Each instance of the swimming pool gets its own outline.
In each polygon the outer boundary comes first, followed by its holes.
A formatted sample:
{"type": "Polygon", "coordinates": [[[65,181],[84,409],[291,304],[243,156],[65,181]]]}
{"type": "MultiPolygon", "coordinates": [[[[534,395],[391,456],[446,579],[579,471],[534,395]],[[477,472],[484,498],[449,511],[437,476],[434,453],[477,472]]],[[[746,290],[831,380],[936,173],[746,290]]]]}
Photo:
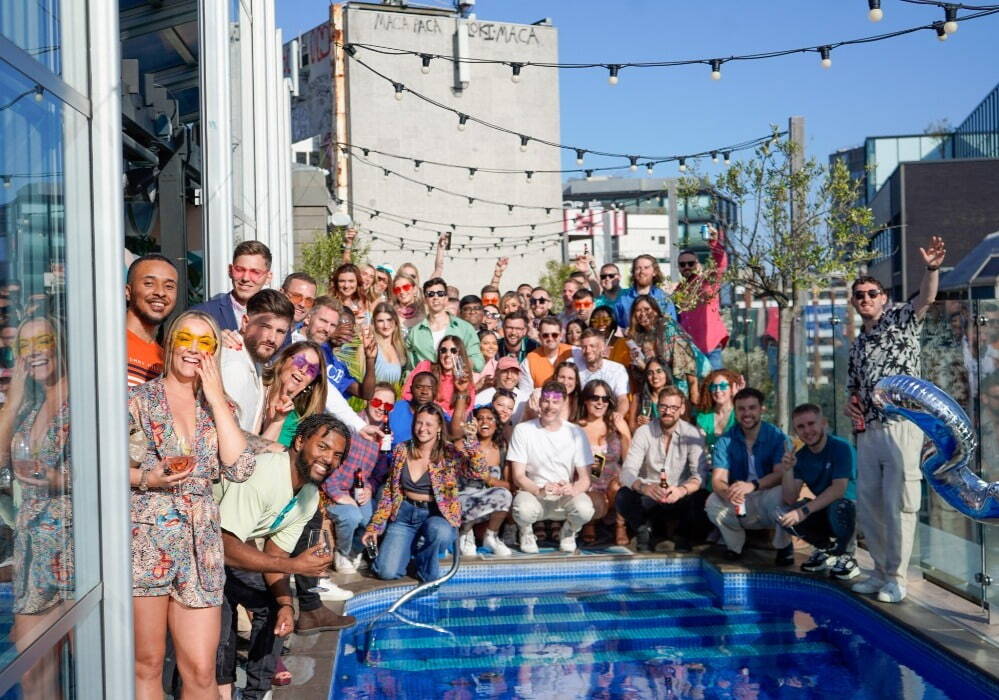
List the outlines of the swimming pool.
{"type": "Polygon", "coordinates": [[[358,595],[347,606],[359,624],[341,635],[331,683],[330,698],[466,698],[470,697],[577,698],[735,697],[784,698],[831,696],[857,698],[999,698],[999,691],[989,680],[879,615],[851,595],[824,582],[806,577],[763,573],[720,573],[711,564],[692,557],[617,561],[553,562],[549,565],[466,565],[438,594],[406,604],[403,613],[423,626],[407,625],[387,615],[368,630],[368,622],[400,595],[400,587],[358,595]]]}

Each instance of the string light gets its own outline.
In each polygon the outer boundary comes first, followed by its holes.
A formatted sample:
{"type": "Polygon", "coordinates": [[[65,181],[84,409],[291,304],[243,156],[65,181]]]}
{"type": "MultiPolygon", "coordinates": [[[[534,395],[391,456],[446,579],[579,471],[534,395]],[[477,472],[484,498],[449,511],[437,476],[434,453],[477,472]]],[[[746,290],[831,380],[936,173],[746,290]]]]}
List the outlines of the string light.
{"type": "Polygon", "coordinates": [[[685,172],[687,168],[686,167],[686,163],[685,158],[680,158],[678,163],[678,168],[680,172],[685,172]]]}
{"type": "Polygon", "coordinates": [[[946,41],[949,35],[947,33],[944,27],[944,22],[934,22],[934,28],[936,32],[937,37],[939,41],[946,41]]]}
{"type": "Polygon", "coordinates": [[[830,56],[831,52],[831,48],[828,46],[824,46],[819,48],[820,54],[820,64],[824,69],[828,69],[832,66],[832,61],[830,56]]]}
{"type": "Polygon", "coordinates": [[[637,162],[639,157],[635,156],[629,156],[630,165],[629,166],[629,170],[633,172],[637,171],[638,167],[637,162]]]}
{"type": "Polygon", "coordinates": [[[424,74],[430,74],[430,62],[433,57],[429,54],[424,53],[420,55],[422,64],[421,71],[424,74]]]}
{"type": "Polygon", "coordinates": [[[510,204],[507,205],[508,214],[511,215],[513,214],[514,209],[514,205],[510,204]]]}
{"type": "Polygon", "coordinates": [[[394,82],[393,85],[395,92],[395,99],[398,101],[402,101],[404,94],[405,87],[402,83],[394,82]]]}
{"type": "Polygon", "coordinates": [[[475,168],[468,168],[469,175],[468,177],[469,181],[473,181],[477,169],[475,168]]]}
{"type": "Polygon", "coordinates": [[[474,200],[475,201],[473,197],[468,197],[468,204],[469,208],[472,208],[474,204],[474,200]]]}
{"type": "Polygon", "coordinates": [[[45,91],[43,86],[36,84],[34,90],[34,98],[35,102],[39,103],[43,101],[45,91]]]}
{"type": "Polygon", "coordinates": [[[532,183],[533,171],[525,171],[526,181],[527,185],[532,183]]]}
{"type": "Polygon", "coordinates": [[[723,152],[723,161],[725,166],[729,166],[731,161],[730,159],[730,155],[731,155],[728,151],[724,151],[726,152],[723,152]]]}
{"type": "Polygon", "coordinates": [[[718,155],[717,151],[712,151],[710,155],[711,155],[712,164],[713,163],[717,164],[718,162],[718,155]]]}
{"type": "Polygon", "coordinates": [[[392,172],[387,169],[383,169],[383,175],[386,180],[390,178],[389,177],[391,173],[392,172]]]}
{"type": "Polygon", "coordinates": [[[721,67],[722,63],[721,59],[710,59],[711,73],[711,78],[716,81],[721,79],[721,67]]]}
{"type": "Polygon", "coordinates": [[[468,119],[467,115],[460,113],[458,115],[459,119],[457,129],[460,131],[465,131],[466,127],[466,123],[468,119]]]}
{"type": "Polygon", "coordinates": [[[953,5],[947,5],[943,8],[945,13],[945,19],[943,27],[947,34],[953,34],[958,30],[959,26],[957,19],[957,6],[953,5]]]}
{"type": "Polygon", "coordinates": [[[646,164],[646,171],[649,176],[655,175],[654,174],[654,164],[650,162],[646,164]]]}
{"type": "Polygon", "coordinates": [[[529,137],[520,134],[520,152],[526,152],[528,147],[529,137]]]}
{"type": "Polygon", "coordinates": [[[619,73],[621,66],[616,64],[612,64],[608,66],[609,72],[608,83],[611,85],[617,85],[619,81],[619,73]]]}
{"type": "Polygon", "coordinates": [[[882,20],[883,16],[883,12],[880,6],[881,4],[880,0],[868,0],[869,10],[868,17],[871,22],[878,22],[882,20]]]}
{"type": "Polygon", "coordinates": [[[426,186],[427,192],[427,196],[431,198],[433,190],[434,188],[432,186],[428,185],[426,186]]]}
{"type": "Polygon", "coordinates": [[[594,170],[590,169],[585,171],[585,177],[587,181],[591,181],[593,178],[593,171],[594,170]]]}
{"type": "Polygon", "coordinates": [[[520,83],[520,75],[523,64],[513,62],[515,63],[509,63],[512,71],[511,77],[511,81],[515,83],[520,83]]]}
{"type": "Polygon", "coordinates": [[[414,171],[419,171],[421,165],[423,161],[418,159],[414,159],[413,164],[414,162],[414,171]]]}
{"type": "Polygon", "coordinates": [[[4,176],[3,179],[3,186],[5,189],[9,189],[12,185],[12,180],[11,176],[4,176]]]}
{"type": "Polygon", "coordinates": [[[583,165],[584,161],[584,156],[586,151],[582,149],[576,149],[576,161],[575,161],[577,165],[583,165]]]}

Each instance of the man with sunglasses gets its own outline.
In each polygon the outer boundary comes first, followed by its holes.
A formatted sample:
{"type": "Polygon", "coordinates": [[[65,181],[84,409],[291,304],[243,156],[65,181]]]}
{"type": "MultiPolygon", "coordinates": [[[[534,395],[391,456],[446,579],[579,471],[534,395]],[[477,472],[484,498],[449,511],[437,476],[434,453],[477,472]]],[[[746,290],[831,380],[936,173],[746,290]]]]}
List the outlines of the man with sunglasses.
{"type": "Polygon", "coordinates": [[[876,595],[880,602],[897,603],[905,598],[907,569],[911,555],[921,497],[919,459],[923,441],[923,432],[912,422],[887,416],[874,406],[871,397],[874,386],[883,378],[895,375],[920,376],[920,336],[924,314],[936,298],[940,269],[947,251],[941,237],[932,236],[928,248],[918,248],[925,269],[918,294],[910,302],[891,304],[880,281],[870,276],[859,277],[851,285],[851,303],[862,319],[862,328],[850,348],[848,368],[848,398],[845,411],[854,424],[857,435],[857,521],[875,565],[870,578],[853,585],[854,592],[876,595]]]}
{"type": "Polygon", "coordinates": [[[695,252],[691,250],[682,250],[677,257],[677,265],[682,279],[677,290],[677,294],[696,300],[696,306],[680,314],[680,324],[690,335],[698,347],[707,355],[713,369],[722,369],[722,352],[728,341],[729,334],[721,316],[719,296],[722,278],[729,264],[721,232],[709,223],[707,230],[709,235],[708,244],[714,265],[710,272],[705,272],[695,252]]]}
{"type": "Polygon", "coordinates": [[[286,277],[282,285],[282,291],[293,305],[294,311],[292,333],[286,336],[285,346],[289,344],[294,340],[301,338],[300,332],[305,320],[316,300],[317,285],[314,279],[306,273],[300,272],[293,272],[286,277]]]}
{"type": "Polygon", "coordinates": [[[555,316],[549,316],[540,320],[538,333],[540,342],[539,346],[527,354],[522,363],[518,387],[522,393],[529,396],[532,392],[553,377],[555,366],[570,357],[574,347],[561,342],[562,334],[561,324],[555,316]]]}
{"type": "Polygon", "coordinates": [[[423,284],[427,313],[426,317],[410,329],[405,341],[410,366],[414,366],[421,361],[426,360],[432,363],[437,360],[437,346],[446,335],[458,336],[464,343],[473,371],[481,371],[484,361],[479,345],[479,341],[476,329],[467,322],[449,313],[447,309],[448,299],[447,284],[442,278],[436,277],[428,280],[423,284]]]}
{"type": "Polygon", "coordinates": [[[573,295],[572,305],[574,317],[582,321],[589,325],[590,317],[595,307],[594,294],[588,289],[584,288],[580,288],[573,295]]]}
{"type": "Polygon", "coordinates": [[[620,283],[621,277],[620,270],[616,264],[612,263],[606,263],[600,268],[599,279],[601,294],[595,299],[595,306],[605,305],[614,308],[618,297],[622,290],[620,283]]]}
{"type": "Polygon", "coordinates": [[[210,314],[222,330],[239,331],[241,327],[241,322],[247,311],[247,304],[250,298],[265,287],[271,280],[272,255],[268,247],[259,241],[251,240],[240,243],[234,250],[232,262],[229,266],[228,271],[232,286],[231,291],[221,293],[193,308],[210,314]]]}
{"type": "Polygon", "coordinates": [[[651,537],[653,530],[662,530],[669,521],[676,522],[675,549],[680,552],[691,552],[690,541],[693,527],[699,514],[694,510],[699,503],[695,496],[702,486],[702,474],[706,471],[704,439],[696,427],[681,419],[686,404],[683,392],[675,386],[667,386],[660,390],[657,400],[659,419],[640,426],[636,431],[621,468],[620,487],[616,497],[616,508],[636,535],[636,550],[647,552],[652,551],[651,537]]]}
{"type": "Polygon", "coordinates": [[[529,318],[528,337],[539,342],[538,331],[540,321],[550,315],[552,302],[549,292],[544,287],[534,287],[529,295],[525,303],[525,307],[529,312],[529,318]]]}
{"type": "Polygon", "coordinates": [[[629,383],[627,370],[622,364],[605,358],[604,353],[606,342],[602,332],[592,328],[588,328],[581,334],[580,347],[572,350],[572,360],[577,366],[580,378],[580,386],[584,387],[591,380],[600,379],[606,382],[611,388],[617,400],[617,413],[623,416],[627,416],[629,403],[628,395],[629,383]]]}

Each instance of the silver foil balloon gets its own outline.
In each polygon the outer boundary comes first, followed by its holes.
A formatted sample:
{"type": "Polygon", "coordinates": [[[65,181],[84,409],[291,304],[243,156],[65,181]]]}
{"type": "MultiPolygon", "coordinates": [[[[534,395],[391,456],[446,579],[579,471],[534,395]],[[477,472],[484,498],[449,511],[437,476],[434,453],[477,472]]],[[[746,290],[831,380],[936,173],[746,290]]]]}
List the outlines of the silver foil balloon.
{"type": "Polygon", "coordinates": [[[915,423],[936,446],[936,451],[921,464],[921,469],[927,481],[944,500],[964,515],[981,522],[995,524],[999,519],[999,482],[988,483],[975,475],[968,464],[979,444],[973,426],[964,410],[944,391],[929,381],[903,375],[881,379],[874,388],[873,401],[885,414],[903,417],[915,423]]]}

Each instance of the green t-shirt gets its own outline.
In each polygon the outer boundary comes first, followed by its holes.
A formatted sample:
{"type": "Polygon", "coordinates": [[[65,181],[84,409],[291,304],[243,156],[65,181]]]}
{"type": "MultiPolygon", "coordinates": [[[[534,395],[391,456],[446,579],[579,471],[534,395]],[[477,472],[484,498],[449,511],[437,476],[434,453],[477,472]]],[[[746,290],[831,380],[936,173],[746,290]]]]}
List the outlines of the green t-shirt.
{"type": "Polygon", "coordinates": [[[695,420],[697,425],[705,434],[705,439],[709,454],[713,449],[715,443],[720,436],[735,425],[735,415],[734,410],[729,413],[729,418],[721,433],[715,434],[715,416],[713,411],[697,413],[695,420]]]}
{"type": "Polygon", "coordinates": [[[319,505],[319,493],[317,487],[310,483],[303,486],[296,495],[292,490],[290,457],[287,452],[258,454],[253,474],[246,481],[239,483],[223,480],[215,486],[214,495],[219,505],[221,527],[243,541],[267,537],[285,552],[292,553],[305,526],[314,515],[319,505]]]}
{"type": "Polygon", "coordinates": [[[290,447],[298,428],[301,418],[296,410],[292,410],[286,417],[281,429],[277,442],[290,449],[290,447]]]}
{"type": "Polygon", "coordinates": [[[845,497],[851,500],[856,500],[856,459],[853,446],[845,440],[830,434],[824,447],[820,452],[816,453],[804,445],[796,454],[797,461],[794,471],[794,477],[804,482],[816,497],[829,487],[834,479],[842,478],[849,479],[845,497]]]}

